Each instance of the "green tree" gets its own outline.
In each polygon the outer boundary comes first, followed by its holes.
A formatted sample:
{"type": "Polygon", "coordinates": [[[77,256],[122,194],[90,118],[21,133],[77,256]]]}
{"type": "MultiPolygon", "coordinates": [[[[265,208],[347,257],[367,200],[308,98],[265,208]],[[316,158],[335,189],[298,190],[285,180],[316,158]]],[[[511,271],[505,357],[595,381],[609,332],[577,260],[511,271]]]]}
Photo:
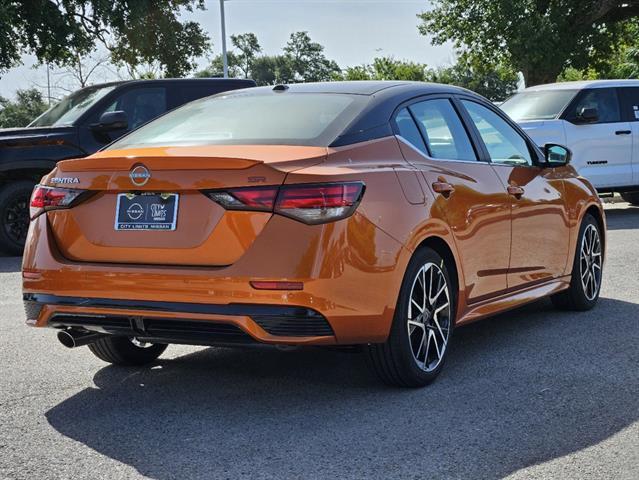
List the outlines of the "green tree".
{"type": "Polygon", "coordinates": [[[502,64],[498,65],[490,65],[477,58],[464,53],[460,53],[456,63],[449,67],[444,67],[429,71],[428,76],[428,81],[454,85],[469,89],[493,101],[502,101],[516,91],[519,79],[516,71],[510,67],[502,64]]]}
{"type": "MultiPolygon", "coordinates": [[[[222,55],[216,55],[206,69],[199,71],[194,74],[195,77],[223,77],[224,72],[223,69],[223,60],[222,55]]],[[[242,71],[240,65],[240,58],[232,51],[227,51],[228,73],[229,78],[240,78],[242,75],[242,71]]]]}
{"type": "Polygon", "coordinates": [[[428,70],[427,65],[408,61],[398,60],[391,56],[379,57],[374,59],[372,64],[366,64],[359,66],[347,67],[340,77],[345,80],[393,80],[422,81],[426,80],[428,70]]]}
{"type": "Polygon", "coordinates": [[[342,73],[340,77],[341,80],[355,81],[364,80],[371,80],[373,77],[373,72],[371,72],[371,66],[365,64],[351,67],[347,67],[342,73]]]}
{"type": "Polygon", "coordinates": [[[27,53],[36,55],[39,61],[61,66],[73,64],[76,54],[85,55],[94,50],[100,42],[111,52],[114,62],[134,69],[140,65],[157,62],[166,76],[181,76],[195,68],[194,58],[203,55],[209,49],[209,39],[198,23],[191,21],[180,21],[179,16],[182,10],[204,9],[204,0],[3,0],[0,4],[0,74],[20,62],[21,55],[27,53]]]}
{"type": "MultiPolygon", "coordinates": [[[[256,35],[252,33],[246,33],[238,35],[231,35],[231,44],[238,51],[232,50],[227,51],[228,75],[231,78],[252,78],[253,63],[256,61],[257,56],[262,50],[256,35]]],[[[206,69],[195,74],[196,77],[222,77],[224,72],[223,67],[223,59],[222,55],[218,55],[213,58],[210,65],[206,69]]]]}
{"type": "Polygon", "coordinates": [[[635,79],[639,78],[639,19],[634,19],[627,24],[627,39],[625,43],[621,44],[615,55],[611,56],[609,60],[604,67],[599,69],[599,78],[610,78],[635,79]]]}
{"type": "Polygon", "coordinates": [[[251,78],[260,86],[280,84],[291,83],[295,81],[295,73],[292,64],[287,56],[283,55],[275,55],[273,56],[261,56],[256,58],[253,63],[251,78]]]}
{"type": "Polygon", "coordinates": [[[331,80],[336,75],[340,75],[340,69],[336,62],[328,59],[324,54],[324,47],[320,44],[312,41],[307,31],[302,31],[291,34],[289,40],[284,48],[284,53],[290,62],[294,77],[289,81],[302,82],[314,82],[331,80]]]}
{"type": "Polygon", "coordinates": [[[27,125],[42,113],[47,110],[48,106],[45,102],[40,91],[34,88],[16,91],[16,99],[12,101],[0,96],[0,128],[23,127],[27,125]]]}
{"type": "Polygon", "coordinates": [[[515,69],[522,72],[527,86],[553,82],[564,69],[569,66],[579,69],[601,65],[613,54],[618,45],[628,34],[623,21],[639,15],[639,0],[612,1],[596,0],[433,0],[433,9],[419,15],[422,21],[419,30],[424,35],[433,34],[432,42],[436,45],[451,41],[456,48],[470,52],[477,58],[490,65],[511,65],[515,69]]]}
{"type": "MultiPolygon", "coordinates": [[[[239,77],[252,78],[259,86],[286,83],[322,81],[330,80],[340,75],[339,65],[325,57],[323,46],[311,40],[307,32],[296,32],[291,35],[289,40],[283,50],[283,54],[273,55],[259,55],[262,49],[255,34],[249,33],[231,36],[233,49],[228,52],[229,77],[235,78],[239,77]]],[[[217,55],[205,70],[195,73],[196,77],[215,77],[223,75],[223,64],[222,55],[217,55]]]]}
{"type": "Polygon", "coordinates": [[[599,79],[634,79],[639,78],[639,19],[633,19],[625,24],[626,32],[626,37],[624,42],[620,42],[615,52],[607,58],[605,62],[601,62],[596,66],[590,66],[581,70],[573,67],[568,67],[558,76],[558,81],[594,80],[599,79]]]}
{"type": "Polygon", "coordinates": [[[237,60],[237,65],[242,72],[244,78],[249,78],[252,70],[252,65],[256,57],[262,50],[256,35],[252,33],[244,33],[246,34],[235,35],[231,35],[231,44],[240,52],[234,55],[237,60]]]}

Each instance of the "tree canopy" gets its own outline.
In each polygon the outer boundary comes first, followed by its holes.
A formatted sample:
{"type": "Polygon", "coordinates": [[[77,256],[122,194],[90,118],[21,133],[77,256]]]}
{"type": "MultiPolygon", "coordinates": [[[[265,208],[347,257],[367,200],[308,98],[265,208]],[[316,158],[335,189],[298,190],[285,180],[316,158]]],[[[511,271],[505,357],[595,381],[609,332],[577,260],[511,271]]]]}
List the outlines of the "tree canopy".
{"type": "Polygon", "coordinates": [[[503,101],[517,90],[519,79],[517,72],[509,66],[502,64],[493,65],[485,63],[479,59],[462,52],[458,57],[456,63],[448,67],[443,67],[429,71],[428,80],[432,82],[456,85],[473,91],[493,101],[503,101]]]}
{"type": "Polygon", "coordinates": [[[61,66],[74,62],[77,55],[85,55],[94,50],[98,44],[104,45],[111,53],[113,61],[134,70],[136,66],[151,63],[158,63],[166,76],[183,76],[195,67],[194,59],[204,54],[209,47],[209,38],[198,23],[191,21],[180,21],[180,10],[191,11],[195,8],[204,9],[204,0],[5,0],[0,3],[0,75],[20,62],[22,54],[34,54],[40,62],[61,66]]]}
{"type": "Polygon", "coordinates": [[[34,88],[25,90],[18,90],[16,93],[16,99],[12,101],[0,96],[0,128],[23,127],[27,125],[47,109],[48,107],[43,98],[42,93],[38,90],[34,88]]]}
{"type": "Polygon", "coordinates": [[[428,78],[428,70],[427,65],[409,61],[395,59],[392,55],[373,59],[373,64],[365,64],[346,68],[341,77],[345,80],[397,80],[426,81],[428,78]]]}
{"type": "MultiPolygon", "coordinates": [[[[231,36],[232,49],[227,53],[229,76],[235,78],[239,77],[252,78],[259,85],[267,85],[279,83],[286,83],[328,81],[339,75],[340,69],[336,62],[328,59],[324,53],[324,47],[320,44],[312,41],[308,32],[295,32],[290,36],[280,55],[260,55],[262,49],[255,34],[249,33],[231,36]]],[[[212,77],[223,76],[223,64],[222,55],[217,55],[205,70],[198,72],[195,76],[202,77],[212,77]]]]}
{"type": "Polygon", "coordinates": [[[554,81],[566,67],[581,69],[592,67],[596,68],[605,63],[630,36],[626,20],[639,15],[639,0],[433,0],[433,9],[419,15],[422,22],[418,28],[423,35],[433,35],[432,42],[436,45],[451,41],[457,49],[469,52],[477,59],[490,65],[511,65],[514,69],[523,73],[527,86],[554,81]]]}
{"type": "Polygon", "coordinates": [[[518,75],[512,68],[502,65],[488,65],[466,54],[461,53],[453,65],[431,69],[427,65],[404,60],[398,60],[391,56],[375,58],[372,64],[365,64],[353,67],[346,67],[341,76],[342,80],[390,80],[423,81],[450,84],[470,89],[494,101],[505,99],[517,89],[518,75]]]}

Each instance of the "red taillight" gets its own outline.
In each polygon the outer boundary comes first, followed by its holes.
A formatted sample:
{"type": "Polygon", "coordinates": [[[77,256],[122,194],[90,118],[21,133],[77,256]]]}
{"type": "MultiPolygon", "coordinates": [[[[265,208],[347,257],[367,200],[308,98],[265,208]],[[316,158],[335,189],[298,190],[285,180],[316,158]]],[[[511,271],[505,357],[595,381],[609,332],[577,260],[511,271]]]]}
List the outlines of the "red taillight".
{"type": "Polygon", "coordinates": [[[275,206],[275,212],[301,221],[310,224],[319,224],[346,218],[352,214],[360,202],[364,187],[363,183],[356,182],[352,183],[319,184],[309,185],[293,185],[281,187],[275,206]]]}
{"type": "Polygon", "coordinates": [[[274,204],[278,191],[278,187],[270,186],[268,187],[255,187],[231,189],[222,191],[211,191],[207,193],[208,196],[228,210],[244,210],[273,211],[274,204]]]}
{"type": "Polygon", "coordinates": [[[54,187],[49,187],[41,185],[36,185],[32,194],[30,204],[31,219],[44,211],[61,208],[67,208],[73,205],[82,194],[86,193],[86,190],[74,189],[69,189],[54,187]]]}
{"type": "Polygon", "coordinates": [[[332,208],[350,206],[358,200],[361,189],[361,184],[357,183],[353,184],[338,184],[302,186],[288,186],[283,188],[277,200],[277,208],[283,209],[312,208],[332,208]]]}
{"type": "Polygon", "coordinates": [[[360,182],[349,182],[347,183],[309,184],[286,185],[279,187],[250,187],[206,192],[209,197],[227,209],[232,210],[253,210],[273,212],[296,219],[305,223],[314,224],[324,223],[341,219],[350,216],[358,206],[364,191],[364,184],[360,182]]]}

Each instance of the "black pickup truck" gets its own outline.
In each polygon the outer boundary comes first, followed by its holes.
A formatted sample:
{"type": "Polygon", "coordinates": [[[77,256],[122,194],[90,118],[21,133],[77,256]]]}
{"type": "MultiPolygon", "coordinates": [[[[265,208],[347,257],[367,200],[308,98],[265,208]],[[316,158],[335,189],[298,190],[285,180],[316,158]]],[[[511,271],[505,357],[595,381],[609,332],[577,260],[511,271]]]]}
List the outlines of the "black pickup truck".
{"type": "Polygon", "coordinates": [[[180,79],[140,80],[108,83],[84,88],[68,96],[32,122],[27,128],[0,129],[0,249],[10,254],[18,255],[22,252],[29,224],[29,201],[33,186],[61,160],[86,156],[95,152],[131,130],[172,109],[193,100],[230,90],[252,87],[256,85],[252,80],[207,78],[203,79],[180,79]]]}

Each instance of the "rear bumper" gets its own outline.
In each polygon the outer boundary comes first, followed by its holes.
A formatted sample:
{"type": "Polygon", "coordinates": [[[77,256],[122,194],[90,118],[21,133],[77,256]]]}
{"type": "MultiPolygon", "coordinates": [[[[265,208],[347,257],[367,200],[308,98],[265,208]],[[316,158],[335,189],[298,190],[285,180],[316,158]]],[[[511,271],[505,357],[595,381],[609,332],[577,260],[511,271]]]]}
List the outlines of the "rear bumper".
{"type": "Polygon", "coordinates": [[[396,240],[374,226],[363,216],[357,214],[347,219],[327,225],[308,226],[283,217],[274,216],[248,251],[239,261],[229,267],[193,267],[105,264],[73,262],[61,255],[49,230],[45,214],[31,222],[28,244],[23,259],[23,291],[29,324],[38,327],[71,327],[82,321],[87,330],[106,331],[106,323],[111,322],[120,330],[107,332],[125,334],[142,338],[144,334],[157,335],[158,326],[164,328],[165,343],[220,344],[211,332],[220,325],[232,326],[253,341],[270,344],[297,345],[345,345],[384,342],[388,335],[403,274],[410,255],[396,240]],[[302,282],[304,288],[298,291],[256,290],[249,283],[256,280],[302,282]]]}
{"type": "Polygon", "coordinates": [[[248,344],[256,342],[267,343],[309,343],[330,345],[335,343],[334,332],[325,318],[316,311],[301,307],[244,304],[212,305],[155,301],[118,300],[111,299],[66,297],[43,294],[23,294],[27,321],[38,323],[46,318],[46,326],[54,328],[75,328],[109,334],[129,336],[156,343],[177,343],[201,345],[248,344]]]}

